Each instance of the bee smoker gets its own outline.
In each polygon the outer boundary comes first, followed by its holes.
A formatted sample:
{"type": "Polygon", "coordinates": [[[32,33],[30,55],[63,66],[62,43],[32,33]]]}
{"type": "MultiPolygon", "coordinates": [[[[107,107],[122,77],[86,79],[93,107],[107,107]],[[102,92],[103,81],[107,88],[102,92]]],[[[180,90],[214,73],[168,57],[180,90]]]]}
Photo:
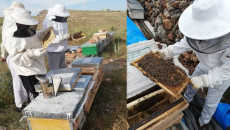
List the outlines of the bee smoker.
{"type": "Polygon", "coordinates": [[[53,90],[54,92],[53,84],[52,86],[49,82],[49,79],[45,77],[47,76],[43,75],[37,75],[36,77],[39,82],[43,93],[43,97],[47,99],[53,96],[53,90]]]}

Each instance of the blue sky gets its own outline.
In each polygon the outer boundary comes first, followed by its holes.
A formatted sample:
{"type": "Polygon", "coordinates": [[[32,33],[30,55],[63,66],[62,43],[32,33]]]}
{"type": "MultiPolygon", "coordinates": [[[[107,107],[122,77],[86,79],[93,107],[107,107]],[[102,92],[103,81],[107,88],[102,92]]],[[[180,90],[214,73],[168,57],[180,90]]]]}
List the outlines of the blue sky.
{"type": "Polygon", "coordinates": [[[85,6],[86,10],[99,10],[103,9],[120,10],[126,10],[127,4],[126,5],[126,0],[0,0],[0,17],[3,17],[3,9],[9,7],[12,1],[17,1],[22,2],[25,6],[26,9],[32,12],[32,15],[36,15],[39,11],[50,8],[51,7],[58,3],[65,5],[67,9],[83,10],[83,1],[85,1],[85,6]]]}

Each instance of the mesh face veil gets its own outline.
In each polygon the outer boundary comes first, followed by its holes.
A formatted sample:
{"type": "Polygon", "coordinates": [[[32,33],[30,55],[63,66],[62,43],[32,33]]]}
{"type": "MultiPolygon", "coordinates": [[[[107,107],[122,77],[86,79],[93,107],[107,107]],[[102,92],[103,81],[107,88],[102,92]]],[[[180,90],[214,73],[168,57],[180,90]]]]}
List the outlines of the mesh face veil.
{"type": "Polygon", "coordinates": [[[206,40],[200,40],[194,39],[187,37],[186,38],[187,41],[191,48],[198,52],[206,54],[210,54],[218,52],[228,48],[229,46],[230,48],[230,33],[229,33],[225,35],[214,39],[206,40]]]}
{"type": "Polygon", "coordinates": [[[51,20],[58,22],[63,22],[61,23],[67,22],[68,17],[64,17],[56,16],[54,17],[56,18],[51,20]]]}
{"type": "Polygon", "coordinates": [[[36,31],[37,25],[28,25],[18,24],[17,22],[16,26],[17,24],[17,30],[15,31],[13,36],[16,37],[22,38],[29,37],[30,37],[36,34],[36,31]]]}

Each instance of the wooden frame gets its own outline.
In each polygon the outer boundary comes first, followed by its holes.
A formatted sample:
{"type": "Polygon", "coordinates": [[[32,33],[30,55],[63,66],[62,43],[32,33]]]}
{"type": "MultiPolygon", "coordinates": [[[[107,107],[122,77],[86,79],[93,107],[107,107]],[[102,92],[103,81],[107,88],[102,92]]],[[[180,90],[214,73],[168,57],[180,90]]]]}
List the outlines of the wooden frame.
{"type": "Polygon", "coordinates": [[[152,97],[165,91],[164,89],[160,89],[160,90],[155,91],[151,93],[137,99],[127,104],[127,108],[129,109],[134,106],[143,101],[152,97]]]}
{"type": "Polygon", "coordinates": [[[140,67],[138,66],[137,62],[141,60],[144,57],[149,54],[155,54],[152,52],[150,52],[146,54],[132,62],[131,65],[135,66],[138,70],[139,70],[145,75],[152,80],[157,84],[171,95],[176,98],[178,98],[180,94],[188,84],[190,81],[190,80],[187,75],[184,74],[180,71],[178,72],[184,75],[185,79],[185,82],[180,86],[176,87],[172,87],[165,85],[164,84],[160,82],[149,74],[149,73],[145,71],[140,67]]]}

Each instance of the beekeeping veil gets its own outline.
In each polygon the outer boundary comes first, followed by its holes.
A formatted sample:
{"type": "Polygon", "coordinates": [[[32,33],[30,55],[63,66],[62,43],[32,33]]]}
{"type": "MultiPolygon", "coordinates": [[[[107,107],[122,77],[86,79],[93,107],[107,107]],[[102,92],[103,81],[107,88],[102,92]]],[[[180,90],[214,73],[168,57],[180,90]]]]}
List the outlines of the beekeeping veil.
{"type": "Polygon", "coordinates": [[[5,8],[4,11],[4,18],[2,30],[2,38],[4,41],[5,36],[12,34],[17,28],[15,23],[11,18],[11,17],[13,13],[15,8],[23,8],[24,10],[24,5],[22,3],[13,1],[10,7],[9,8],[5,8]]]}
{"type": "Polygon", "coordinates": [[[67,22],[67,19],[70,14],[69,13],[67,9],[65,9],[65,6],[61,4],[56,4],[53,8],[49,8],[48,11],[47,17],[48,16],[49,18],[48,19],[53,21],[60,22],[67,22]]]}
{"type": "Polygon", "coordinates": [[[14,12],[12,16],[12,20],[14,20],[14,22],[15,22],[17,26],[17,30],[14,32],[13,36],[16,37],[20,37],[20,38],[24,37],[28,37],[32,36],[36,34],[36,27],[38,23],[38,21],[33,18],[32,17],[30,12],[24,9],[20,8],[16,8],[15,7],[14,12]]]}
{"type": "Polygon", "coordinates": [[[230,20],[230,1],[228,0],[195,0],[182,14],[179,20],[179,28],[182,33],[186,36],[187,41],[192,48],[198,52],[208,54],[217,52],[225,49],[229,47],[230,47],[230,24],[229,26],[230,20]]]}

